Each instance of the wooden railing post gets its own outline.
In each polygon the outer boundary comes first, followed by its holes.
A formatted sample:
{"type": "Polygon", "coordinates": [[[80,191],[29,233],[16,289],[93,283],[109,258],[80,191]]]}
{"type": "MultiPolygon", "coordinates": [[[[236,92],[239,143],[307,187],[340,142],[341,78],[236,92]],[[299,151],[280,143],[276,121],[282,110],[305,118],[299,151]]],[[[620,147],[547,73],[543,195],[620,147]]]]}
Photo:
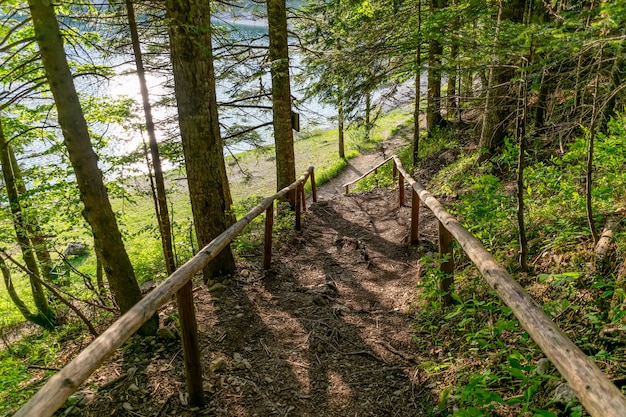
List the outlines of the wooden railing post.
{"type": "Polygon", "coordinates": [[[397,171],[398,173],[397,165],[395,160],[393,160],[392,177],[394,181],[396,179],[397,171]]]}
{"type": "Polygon", "coordinates": [[[347,195],[349,194],[349,186],[347,183],[344,187],[344,194],[347,195]]]}
{"type": "Polygon", "coordinates": [[[419,242],[419,217],[420,201],[419,196],[415,190],[412,190],[411,199],[412,210],[411,213],[411,222],[410,243],[411,245],[419,242]]]}
{"type": "Polygon", "coordinates": [[[263,262],[263,268],[267,270],[271,267],[272,249],[273,226],[274,210],[274,205],[273,203],[266,209],[264,239],[263,262]]]}
{"type": "Polygon", "coordinates": [[[300,198],[300,187],[296,186],[294,191],[295,193],[295,203],[296,201],[295,208],[295,229],[298,231],[302,230],[301,229],[301,205],[299,200],[300,198]]]}
{"type": "Polygon", "coordinates": [[[399,207],[403,207],[405,202],[405,194],[404,177],[402,173],[399,173],[398,176],[399,199],[399,207]]]}
{"type": "Polygon", "coordinates": [[[315,168],[311,167],[310,174],[311,188],[312,194],[312,198],[313,202],[317,202],[317,194],[315,177],[314,173],[314,169],[315,168]]]}
{"type": "Polygon", "coordinates": [[[190,280],[182,287],[176,293],[181,330],[181,335],[183,350],[185,372],[189,397],[189,404],[196,406],[202,406],[204,403],[204,393],[202,375],[202,370],[197,331],[197,326],[193,296],[192,280],[190,280]]]}
{"type": "Polygon", "coordinates": [[[441,262],[440,270],[444,275],[440,282],[440,289],[444,294],[444,306],[450,306],[453,301],[450,291],[454,278],[454,268],[453,245],[453,238],[450,232],[445,227],[443,223],[439,220],[438,224],[439,228],[439,257],[446,260],[441,262]]]}
{"type": "Polygon", "coordinates": [[[302,208],[302,212],[306,212],[306,199],[304,189],[304,183],[302,183],[300,187],[300,197],[302,208]]]}

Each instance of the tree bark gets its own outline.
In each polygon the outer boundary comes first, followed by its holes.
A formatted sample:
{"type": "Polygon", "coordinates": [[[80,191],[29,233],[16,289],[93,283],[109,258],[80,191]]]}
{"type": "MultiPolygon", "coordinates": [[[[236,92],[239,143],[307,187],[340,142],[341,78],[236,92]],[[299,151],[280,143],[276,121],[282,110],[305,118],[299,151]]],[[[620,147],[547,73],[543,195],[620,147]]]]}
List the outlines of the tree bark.
{"type": "MultiPolygon", "coordinates": [[[[448,72],[447,95],[447,116],[449,120],[453,118],[457,111],[459,104],[457,98],[457,92],[456,88],[457,82],[457,66],[456,62],[458,57],[459,43],[454,34],[453,34],[450,47],[450,57],[449,64],[450,68],[448,72]]],[[[458,25],[458,18],[455,18],[453,22],[453,26],[455,29],[458,25]]]]}
{"type": "Polygon", "coordinates": [[[339,158],[345,159],[345,155],[344,132],[344,115],[342,99],[340,97],[340,101],[338,105],[338,150],[339,158]]]}
{"type": "MultiPolygon", "coordinates": [[[[13,219],[13,224],[18,244],[20,248],[24,262],[29,271],[37,278],[41,277],[40,270],[35,255],[34,249],[28,235],[21,203],[15,176],[14,172],[16,168],[12,165],[10,145],[5,140],[1,119],[0,122],[0,161],[10,208],[13,219]]],[[[28,277],[30,282],[33,299],[38,310],[39,315],[28,313],[28,317],[17,302],[16,304],[26,318],[38,324],[46,323],[46,327],[50,328],[54,327],[55,321],[55,316],[48,303],[46,294],[43,287],[40,282],[29,275],[28,277]]]]}
{"type": "Polygon", "coordinates": [[[593,211],[592,197],[594,156],[594,143],[597,130],[598,117],[600,112],[598,107],[599,81],[603,55],[603,49],[601,48],[598,61],[598,65],[595,80],[594,95],[592,109],[592,114],[589,132],[589,136],[587,150],[586,171],[585,176],[585,190],[586,212],[587,220],[594,244],[598,243],[600,237],[596,226],[593,211]]]}
{"type": "Polygon", "coordinates": [[[167,273],[169,275],[174,271],[176,267],[174,258],[170,224],[165,185],[160,156],[152,113],[152,108],[149,97],[149,93],[146,80],[141,47],[138,34],[136,21],[133,4],[131,0],[126,0],[126,5],[129,27],[139,82],[146,124],[146,129],[149,140],[149,145],[156,186],[156,213],[159,226],[167,273]]]}
{"type": "MultiPolygon", "coordinates": [[[[52,261],[46,240],[43,236],[43,233],[36,218],[29,216],[25,220],[27,230],[40,266],[41,276],[44,279],[49,279],[52,267],[52,261]]],[[[17,160],[13,148],[9,145],[7,149],[8,150],[12,168],[15,179],[15,183],[17,191],[20,196],[25,196],[27,192],[17,160]]],[[[25,201],[24,209],[29,209],[28,201],[25,201]]]]}
{"type": "Polygon", "coordinates": [[[486,95],[483,121],[479,146],[482,150],[478,162],[489,158],[502,146],[507,129],[507,118],[514,107],[511,102],[509,91],[510,82],[515,73],[511,64],[502,65],[498,50],[500,46],[500,34],[502,22],[506,20],[515,23],[523,22],[525,0],[500,0],[494,41],[494,57],[489,72],[489,77],[486,95]]]}
{"type": "MultiPolygon", "coordinates": [[[[266,0],[269,31],[269,56],[271,68],[272,90],[273,121],[275,144],[277,179],[277,191],[294,182],[296,178],[295,165],[295,157],[293,145],[293,133],[291,123],[291,97],[289,67],[287,20],[285,0],[266,0]]],[[[295,209],[295,192],[291,192],[285,197],[292,209],[295,209]]]]}
{"type": "Polygon", "coordinates": [[[441,43],[435,40],[431,40],[429,44],[428,59],[428,80],[427,113],[427,130],[430,134],[433,130],[433,129],[441,125],[443,119],[441,113],[441,57],[443,50],[441,43]]]}
{"type": "MultiPolygon", "coordinates": [[[[75,175],[84,208],[83,212],[93,231],[94,237],[101,252],[104,269],[108,279],[110,288],[122,312],[126,312],[142,297],[113,212],[97,161],[97,156],[92,148],[89,133],[65,54],[58,24],[52,4],[45,0],[29,0],[28,4],[32,15],[36,38],[40,50],[45,71],[57,108],[59,124],[63,133],[64,140],[75,175]]],[[[145,334],[154,334],[158,326],[158,320],[156,316],[144,324],[140,331],[145,334]]]]}
{"type": "Polygon", "coordinates": [[[413,145],[413,158],[412,156],[413,167],[416,168],[419,161],[420,133],[420,111],[421,89],[421,55],[422,51],[421,22],[422,17],[421,12],[421,0],[418,0],[418,18],[417,39],[416,62],[415,89],[414,118],[413,145]]]}
{"type": "Polygon", "coordinates": [[[525,75],[522,72],[522,78],[520,81],[520,91],[518,103],[521,101],[521,106],[518,104],[518,113],[521,111],[516,120],[517,126],[516,131],[519,147],[517,177],[517,194],[518,206],[517,210],[518,230],[518,235],[520,247],[519,258],[520,267],[522,272],[528,272],[528,244],[525,226],[525,208],[524,195],[525,191],[524,182],[525,157],[526,147],[527,100],[527,88],[525,75]]]}
{"type": "Polygon", "coordinates": [[[0,268],[8,294],[14,304],[18,309],[24,318],[29,321],[48,329],[53,329],[54,327],[50,320],[47,317],[40,313],[36,314],[32,313],[26,304],[22,301],[13,285],[10,270],[6,264],[5,260],[0,255],[0,268]]]}
{"type": "MultiPolygon", "coordinates": [[[[220,134],[217,108],[211,34],[209,2],[201,0],[167,0],[166,5],[169,22],[170,50],[174,74],[175,91],[184,156],[196,237],[200,248],[204,247],[231,225],[230,209],[231,201],[223,153],[223,144],[220,134]]],[[[203,269],[205,281],[219,278],[235,273],[235,261],[229,245],[203,269]]]]}
{"type": "MultiPolygon", "coordinates": [[[[429,43],[428,56],[428,80],[427,103],[427,112],[426,116],[427,122],[427,130],[430,135],[433,129],[440,126],[443,120],[441,113],[441,68],[443,49],[441,42],[437,39],[431,39],[429,43]]],[[[431,0],[430,7],[433,12],[443,7],[444,0],[431,0]]]]}

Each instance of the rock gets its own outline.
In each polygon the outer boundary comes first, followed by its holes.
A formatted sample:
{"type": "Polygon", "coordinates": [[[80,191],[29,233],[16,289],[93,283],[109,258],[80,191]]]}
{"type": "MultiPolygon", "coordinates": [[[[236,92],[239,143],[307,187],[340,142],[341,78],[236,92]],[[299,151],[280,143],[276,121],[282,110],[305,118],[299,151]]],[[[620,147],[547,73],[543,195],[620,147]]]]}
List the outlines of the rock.
{"type": "Polygon", "coordinates": [[[218,357],[209,364],[209,369],[210,373],[213,373],[219,371],[225,370],[227,366],[226,360],[222,357],[218,357]]]}
{"type": "Polygon", "coordinates": [[[213,293],[214,292],[224,291],[222,290],[226,289],[226,287],[225,285],[219,282],[216,282],[209,287],[209,292],[213,293]]]}
{"type": "Polygon", "coordinates": [[[129,377],[130,377],[134,376],[137,371],[137,367],[129,367],[126,372],[128,376],[129,377]]]}
{"type": "Polygon", "coordinates": [[[237,368],[245,368],[249,370],[252,369],[251,363],[246,359],[239,353],[235,352],[233,355],[233,362],[237,368]]]}
{"type": "Polygon", "coordinates": [[[562,383],[555,388],[553,395],[553,401],[558,404],[569,405],[578,400],[573,390],[568,383],[562,383]]]}
{"type": "Polygon", "coordinates": [[[538,361],[535,369],[534,372],[537,375],[545,375],[550,370],[551,366],[551,362],[546,358],[543,358],[538,361]]]}
{"type": "Polygon", "coordinates": [[[128,388],[129,391],[136,392],[140,390],[140,389],[136,384],[132,383],[128,388]]]}
{"type": "Polygon", "coordinates": [[[80,256],[85,255],[88,253],[88,249],[86,244],[82,242],[78,241],[73,241],[69,243],[68,244],[66,248],[65,248],[63,253],[65,257],[70,256],[80,256]]]}
{"type": "Polygon", "coordinates": [[[174,330],[170,328],[166,327],[162,327],[157,330],[157,336],[163,339],[170,340],[177,340],[178,338],[178,333],[174,330]]]}
{"type": "Polygon", "coordinates": [[[125,401],[122,405],[123,408],[128,411],[132,411],[133,409],[132,405],[130,403],[126,402],[125,401]]]}

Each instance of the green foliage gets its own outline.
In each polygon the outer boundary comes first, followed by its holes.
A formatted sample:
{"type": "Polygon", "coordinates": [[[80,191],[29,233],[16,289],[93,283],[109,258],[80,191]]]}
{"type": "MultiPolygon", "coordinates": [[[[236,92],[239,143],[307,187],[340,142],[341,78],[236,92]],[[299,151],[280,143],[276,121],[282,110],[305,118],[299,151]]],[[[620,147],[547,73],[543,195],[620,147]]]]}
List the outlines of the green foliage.
{"type": "MultiPolygon", "coordinates": [[[[511,312],[470,266],[457,270],[455,278],[455,305],[444,309],[439,299],[437,282],[441,279],[436,262],[424,257],[422,281],[419,286],[422,304],[415,321],[415,340],[421,350],[439,352],[438,361],[447,354],[455,360],[437,373],[426,362],[423,366],[441,383],[439,404],[433,411],[435,415],[474,416],[491,416],[496,410],[514,415],[553,416],[557,415],[578,416],[584,415],[580,404],[570,404],[564,413],[551,402],[552,393],[559,380],[554,371],[538,372],[536,366],[543,354],[519,325],[511,312]]],[[[599,276],[592,270],[590,237],[584,216],[584,168],[587,140],[583,133],[570,142],[562,155],[556,154],[546,157],[534,145],[530,148],[524,188],[529,220],[528,229],[535,274],[519,277],[529,293],[542,305],[545,312],[585,352],[590,354],[608,374],[621,374],[620,364],[624,359],[619,342],[597,336],[622,320],[625,314],[620,305],[624,298],[624,290],[615,286],[615,271],[599,276]]],[[[431,183],[436,192],[458,198],[453,209],[467,227],[499,258],[514,271],[517,257],[516,205],[514,177],[517,163],[517,146],[507,140],[501,154],[487,163],[477,166],[475,154],[465,155],[439,173],[431,183]]],[[[621,115],[611,121],[606,135],[597,135],[594,204],[602,217],[623,207],[626,151],[625,117],[621,115]]]]}

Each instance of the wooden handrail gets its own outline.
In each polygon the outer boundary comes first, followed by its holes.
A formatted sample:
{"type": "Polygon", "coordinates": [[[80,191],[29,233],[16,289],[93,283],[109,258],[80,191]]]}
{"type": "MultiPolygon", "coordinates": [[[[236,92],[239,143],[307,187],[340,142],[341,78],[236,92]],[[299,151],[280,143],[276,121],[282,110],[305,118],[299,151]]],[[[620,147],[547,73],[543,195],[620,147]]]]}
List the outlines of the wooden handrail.
{"type": "Polygon", "coordinates": [[[380,163],[362,175],[358,178],[350,182],[343,184],[343,186],[346,196],[349,192],[349,186],[352,185],[366,177],[388,162],[393,159],[393,155],[380,163]]]}
{"type": "Polygon", "coordinates": [[[394,155],[393,157],[398,169],[425,205],[429,207],[444,227],[452,234],[492,288],[496,291],[505,304],[509,306],[523,327],[568,382],[587,411],[594,417],[626,417],[626,398],[621,392],[593,362],[552,322],[533,298],[520,286],[471,233],[466,230],[438,201],[405,171],[398,157],[394,155]]]}
{"type": "Polygon", "coordinates": [[[126,341],[164,304],[212,260],[255,218],[266,211],[275,200],[294,190],[306,181],[313,171],[313,167],[309,167],[299,179],[270,197],[266,198],[243,217],[203,248],[192,258],[178,269],[116,321],[60,371],[51,377],[24,406],[18,410],[14,417],[45,417],[52,416],[56,410],[62,406],[67,399],[102,363],[109,356],[126,341]]]}

